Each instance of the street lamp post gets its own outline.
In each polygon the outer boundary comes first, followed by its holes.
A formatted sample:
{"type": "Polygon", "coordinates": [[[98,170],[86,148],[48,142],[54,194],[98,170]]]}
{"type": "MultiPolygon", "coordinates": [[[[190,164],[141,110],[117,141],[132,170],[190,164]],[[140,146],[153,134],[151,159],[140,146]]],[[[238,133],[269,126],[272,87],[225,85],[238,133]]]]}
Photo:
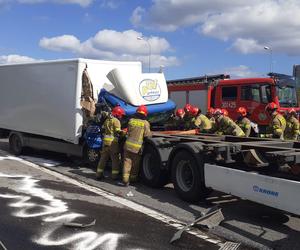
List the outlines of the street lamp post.
{"type": "Polygon", "coordinates": [[[144,38],[145,37],[137,37],[138,40],[142,40],[146,42],[148,44],[149,50],[149,72],[150,74],[151,62],[151,46],[149,40],[144,38]]]}
{"type": "Polygon", "coordinates": [[[267,46],[264,47],[265,50],[269,50],[270,52],[270,73],[274,72],[273,71],[273,53],[272,48],[271,48],[267,46]]]}

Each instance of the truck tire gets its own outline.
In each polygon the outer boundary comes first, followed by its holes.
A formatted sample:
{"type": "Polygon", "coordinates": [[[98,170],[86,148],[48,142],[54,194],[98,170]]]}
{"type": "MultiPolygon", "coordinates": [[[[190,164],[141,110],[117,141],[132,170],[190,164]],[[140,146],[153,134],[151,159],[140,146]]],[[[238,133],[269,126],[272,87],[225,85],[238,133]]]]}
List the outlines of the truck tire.
{"type": "Polygon", "coordinates": [[[0,138],[7,138],[9,135],[9,131],[4,129],[0,129],[0,138]]]}
{"type": "Polygon", "coordinates": [[[99,161],[100,157],[100,152],[99,148],[98,150],[91,148],[86,145],[85,145],[83,154],[84,162],[91,167],[96,167],[99,161]]]}
{"type": "Polygon", "coordinates": [[[22,154],[23,150],[22,140],[21,135],[14,133],[9,136],[9,151],[13,154],[17,156],[22,154]]]}
{"type": "Polygon", "coordinates": [[[203,166],[198,165],[196,160],[192,153],[191,153],[186,150],[182,150],[177,153],[172,161],[172,179],[176,192],[180,198],[186,201],[193,202],[198,201],[204,198],[208,195],[209,191],[205,186],[201,178],[201,169],[203,166]]]}
{"type": "Polygon", "coordinates": [[[168,182],[169,181],[168,174],[167,170],[162,168],[162,164],[160,155],[156,148],[152,145],[151,144],[147,144],[144,149],[141,164],[142,162],[141,171],[141,177],[143,182],[147,185],[155,188],[159,188],[165,186],[168,182]]]}

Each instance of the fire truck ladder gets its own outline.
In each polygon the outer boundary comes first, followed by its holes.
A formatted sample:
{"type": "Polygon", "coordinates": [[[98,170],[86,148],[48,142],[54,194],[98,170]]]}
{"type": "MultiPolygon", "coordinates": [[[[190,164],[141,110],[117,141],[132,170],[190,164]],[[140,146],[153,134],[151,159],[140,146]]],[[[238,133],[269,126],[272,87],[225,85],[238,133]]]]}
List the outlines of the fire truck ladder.
{"type": "Polygon", "coordinates": [[[167,83],[169,85],[177,85],[194,84],[201,84],[205,83],[207,84],[211,84],[219,80],[230,79],[230,76],[225,74],[218,74],[216,75],[206,75],[197,77],[187,78],[178,79],[172,80],[168,80],[167,83]]]}

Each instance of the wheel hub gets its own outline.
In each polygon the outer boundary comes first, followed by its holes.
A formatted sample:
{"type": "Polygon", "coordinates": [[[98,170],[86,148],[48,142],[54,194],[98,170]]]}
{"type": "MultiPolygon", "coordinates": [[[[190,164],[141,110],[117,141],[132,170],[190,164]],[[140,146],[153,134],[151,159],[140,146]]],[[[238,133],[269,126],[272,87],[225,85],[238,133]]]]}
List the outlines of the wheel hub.
{"type": "Polygon", "coordinates": [[[194,173],[190,162],[186,160],[179,161],[176,173],[176,179],[177,177],[179,188],[186,192],[187,192],[191,189],[194,183],[194,173]]]}

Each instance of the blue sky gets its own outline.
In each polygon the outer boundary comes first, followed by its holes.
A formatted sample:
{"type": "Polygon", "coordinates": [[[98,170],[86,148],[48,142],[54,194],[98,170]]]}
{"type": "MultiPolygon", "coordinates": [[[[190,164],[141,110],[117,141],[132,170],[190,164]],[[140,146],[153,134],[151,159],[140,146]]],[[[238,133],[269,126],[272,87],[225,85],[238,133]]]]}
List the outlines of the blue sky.
{"type": "Polygon", "coordinates": [[[164,65],[164,71],[167,79],[197,76],[207,74],[228,73],[235,77],[264,76],[270,69],[271,60],[274,72],[291,74],[293,65],[300,64],[300,1],[296,0],[212,0],[208,1],[196,0],[155,0],[151,1],[123,0],[0,0],[0,25],[1,29],[0,52],[0,63],[9,63],[40,60],[48,60],[80,57],[107,60],[137,60],[143,62],[144,72],[148,72],[149,44],[151,48],[151,71],[156,72],[160,65],[164,65]],[[273,61],[271,57],[271,50],[265,50],[264,45],[272,49],[273,61]],[[142,36],[144,40],[137,40],[137,36],[142,36]]]}

